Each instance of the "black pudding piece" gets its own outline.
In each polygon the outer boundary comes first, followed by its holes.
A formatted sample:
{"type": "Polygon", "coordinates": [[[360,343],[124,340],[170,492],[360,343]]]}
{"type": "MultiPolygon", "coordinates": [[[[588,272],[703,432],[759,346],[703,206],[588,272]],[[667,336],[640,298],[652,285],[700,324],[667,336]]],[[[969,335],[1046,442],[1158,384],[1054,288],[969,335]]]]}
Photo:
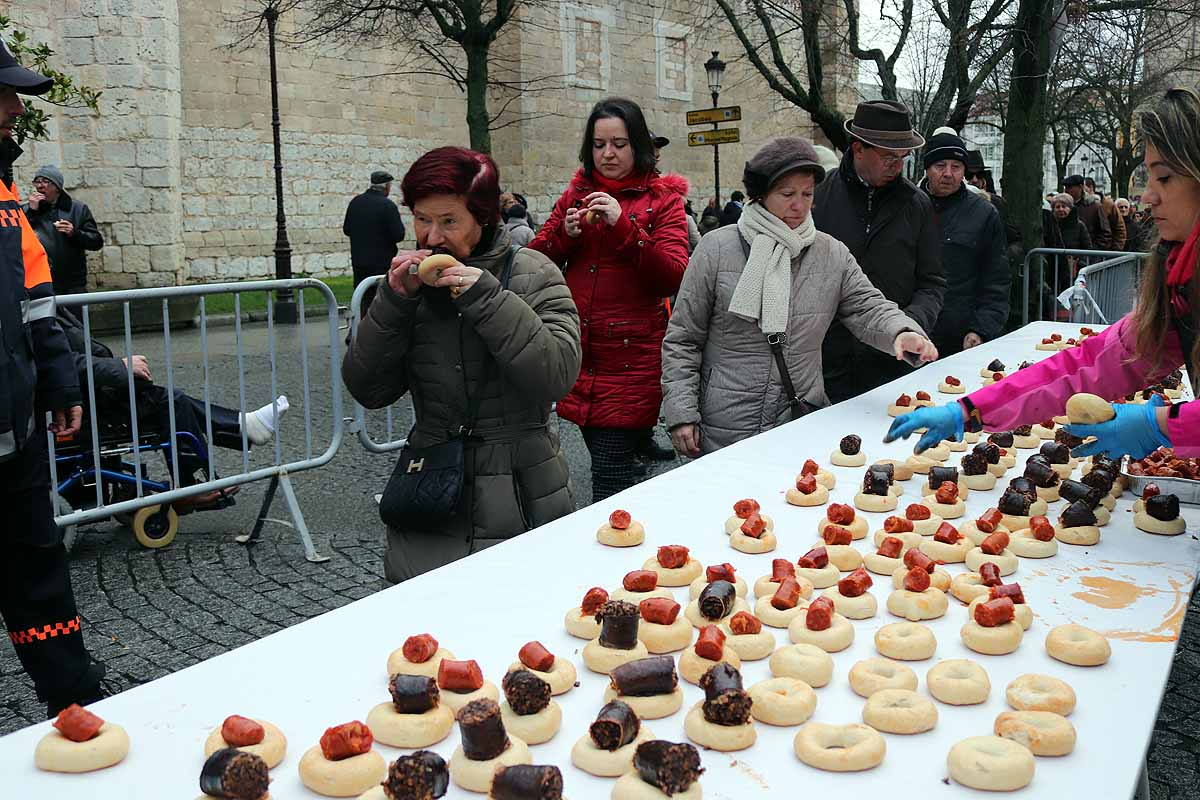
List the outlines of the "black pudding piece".
{"type": "Polygon", "coordinates": [[[634,660],[621,665],[610,672],[610,683],[618,694],[628,696],[649,696],[673,693],[679,684],[673,657],[666,655],[660,655],[634,660]]]}
{"type": "Polygon", "coordinates": [[[989,435],[987,441],[996,445],[1001,448],[1008,449],[1012,449],[1014,442],[1014,437],[1012,432],[997,432],[989,435]]]}
{"type": "Polygon", "coordinates": [[[1060,496],[1069,502],[1084,501],[1089,507],[1094,509],[1100,502],[1103,496],[1099,489],[1074,480],[1064,480],[1059,487],[1060,496]]]}
{"type": "Polygon", "coordinates": [[[1099,489],[1102,493],[1106,493],[1110,492],[1115,481],[1115,473],[1111,473],[1106,469],[1099,466],[1095,466],[1089,472],[1081,477],[1081,481],[1085,484],[1099,489]]]}
{"type": "Polygon", "coordinates": [[[388,684],[394,709],[401,714],[422,714],[437,706],[439,702],[439,689],[435,679],[431,677],[401,674],[392,675],[388,684]]]}
{"type": "Polygon", "coordinates": [[[840,440],[839,445],[840,452],[845,455],[850,456],[857,455],[861,449],[861,437],[855,434],[851,434],[844,437],[840,440]]]}
{"type": "Polygon", "coordinates": [[[1032,425],[1022,425],[1013,429],[1012,433],[1014,437],[1017,436],[1027,437],[1032,435],[1032,425]]]}
{"type": "Polygon", "coordinates": [[[711,621],[723,619],[730,614],[736,599],[736,588],[732,582],[719,580],[707,584],[698,598],[698,608],[702,616],[711,621]]]}
{"type": "Polygon", "coordinates": [[[642,781],[658,788],[669,796],[686,791],[699,777],[704,771],[697,749],[692,745],[685,743],[674,743],[663,740],[652,740],[641,744],[637,747],[634,757],[634,767],[642,781]]]}
{"type": "Polygon", "coordinates": [[[988,463],[986,456],[978,452],[973,452],[963,455],[960,461],[960,467],[964,475],[972,476],[983,475],[987,473],[988,463]]]}
{"type": "Polygon", "coordinates": [[[1050,463],[1040,456],[1034,456],[1028,459],[1024,472],[1024,476],[1032,480],[1037,487],[1044,488],[1051,488],[1058,485],[1061,479],[1050,463]]]}
{"type": "Polygon", "coordinates": [[[1030,498],[1031,502],[1036,501],[1037,497],[1036,489],[1036,485],[1033,480],[1025,476],[1018,476],[1010,481],[1007,490],[1014,491],[1024,494],[1030,498]]]}
{"type": "Polygon", "coordinates": [[[1004,371],[1006,367],[1004,363],[998,359],[993,359],[986,367],[987,371],[992,372],[1004,371]]]}
{"type": "Polygon", "coordinates": [[[1070,462],[1070,448],[1064,444],[1057,442],[1044,442],[1039,449],[1039,454],[1047,459],[1050,464],[1064,465],[1070,462]]]}
{"type": "Polygon", "coordinates": [[[527,669],[519,669],[507,673],[502,680],[502,688],[506,699],[513,711],[519,716],[528,716],[540,712],[549,705],[551,698],[551,685],[527,669]]]}
{"type": "Polygon", "coordinates": [[[204,763],[200,777],[200,790],[207,795],[234,800],[259,800],[267,793],[270,780],[269,771],[265,762],[260,756],[233,748],[224,748],[213,753],[204,763]]]}
{"type": "Polygon", "coordinates": [[[1083,438],[1072,434],[1065,427],[1057,427],[1055,430],[1055,436],[1054,441],[1064,445],[1072,449],[1079,446],[1084,442],[1083,438]]]}
{"type": "Polygon", "coordinates": [[[1027,494],[1009,489],[1001,497],[997,507],[1003,514],[1007,514],[1011,516],[1028,516],[1032,502],[1027,494]]]}
{"type": "Polygon", "coordinates": [[[1144,503],[1147,514],[1156,519],[1166,522],[1172,521],[1178,518],[1180,513],[1180,506],[1178,497],[1173,494],[1159,494],[1146,499],[1144,503]]]}
{"type": "Polygon", "coordinates": [[[959,472],[957,467],[951,466],[934,466],[929,469],[927,478],[929,488],[936,490],[941,486],[943,482],[949,482],[955,484],[959,483],[959,472]]]}
{"type": "Polygon", "coordinates": [[[559,768],[552,765],[513,765],[499,768],[494,775],[489,796],[493,800],[561,800],[563,793],[563,778],[559,768]]]}
{"type": "Polygon", "coordinates": [[[973,452],[984,456],[989,464],[998,464],[1001,456],[1001,447],[991,441],[977,443],[973,448],[973,452]]]}
{"type": "Polygon", "coordinates": [[[613,700],[602,707],[595,721],[589,726],[589,735],[594,744],[601,750],[612,752],[634,741],[640,730],[640,720],[629,705],[619,700],[613,700]]]}
{"type": "Polygon", "coordinates": [[[864,494],[883,496],[888,496],[890,486],[886,472],[872,468],[866,471],[863,481],[862,490],[864,494]]]}
{"type": "Polygon", "coordinates": [[[497,702],[488,697],[472,701],[459,710],[457,717],[460,729],[461,744],[465,756],[471,760],[481,761],[496,758],[509,746],[509,740],[502,720],[500,708],[497,702]]]}
{"type": "Polygon", "coordinates": [[[1097,519],[1092,509],[1088,507],[1086,503],[1082,501],[1076,501],[1066,508],[1060,517],[1060,521],[1063,526],[1069,528],[1075,527],[1092,526],[1097,525],[1097,519]]]}
{"type": "Polygon", "coordinates": [[[448,767],[442,757],[433,751],[419,750],[409,755],[401,756],[390,765],[384,784],[388,797],[397,800],[435,800],[446,795],[449,783],[448,767]]]}
{"type": "Polygon", "coordinates": [[[884,473],[886,475],[889,485],[893,484],[895,480],[895,469],[894,464],[888,463],[878,463],[870,465],[870,470],[884,473]]]}
{"type": "Polygon", "coordinates": [[[613,649],[628,650],[634,649],[638,643],[639,613],[638,606],[626,601],[610,601],[604,603],[597,612],[601,625],[598,641],[601,646],[613,649]]]}
{"type": "Polygon", "coordinates": [[[720,662],[712,667],[700,678],[699,685],[705,692],[706,698],[702,707],[703,716],[708,722],[724,726],[733,726],[745,724],[749,721],[752,703],[750,696],[743,689],[742,676],[737,669],[725,662],[720,662]]]}

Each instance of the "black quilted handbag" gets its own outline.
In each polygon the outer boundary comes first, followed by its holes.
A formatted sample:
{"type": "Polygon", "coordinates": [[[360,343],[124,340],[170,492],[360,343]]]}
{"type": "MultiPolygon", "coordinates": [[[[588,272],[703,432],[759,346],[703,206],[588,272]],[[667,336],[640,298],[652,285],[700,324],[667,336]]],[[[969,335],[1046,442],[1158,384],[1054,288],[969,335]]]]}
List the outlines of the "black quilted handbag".
{"type": "MultiPolygon", "coordinates": [[[[464,502],[465,486],[465,458],[466,442],[476,421],[484,392],[496,365],[493,359],[489,364],[477,396],[470,398],[466,423],[458,433],[446,442],[421,448],[405,445],[380,500],[379,513],[382,521],[390,527],[398,529],[435,530],[444,526],[458,513],[464,502]]],[[[510,253],[500,278],[501,290],[508,288],[513,258],[516,251],[515,247],[510,253]]]]}

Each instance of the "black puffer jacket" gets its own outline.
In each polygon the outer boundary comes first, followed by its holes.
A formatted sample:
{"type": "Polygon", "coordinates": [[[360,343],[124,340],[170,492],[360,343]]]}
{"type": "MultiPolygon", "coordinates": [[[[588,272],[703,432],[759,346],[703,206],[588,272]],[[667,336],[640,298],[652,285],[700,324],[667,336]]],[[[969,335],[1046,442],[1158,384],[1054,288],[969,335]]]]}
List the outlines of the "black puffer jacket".
{"type": "Polygon", "coordinates": [[[953,194],[945,198],[931,197],[942,244],[942,262],[947,284],[944,304],[933,333],[933,339],[941,356],[961,352],[964,337],[972,331],[987,341],[1001,334],[1009,312],[1010,274],[1006,253],[1006,240],[1004,226],[994,205],[982,196],[973,193],[963,185],[953,194]]]}
{"type": "MultiPolygon", "coordinates": [[[[848,150],[838,169],[831,172],[817,188],[812,215],[817,228],[845,244],[873,285],[903,310],[923,330],[932,330],[941,311],[946,284],[941,261],[941,248],[928,195],[902,176],[883,188],[868,187],[855,172],[852,150],[848,150]]],[[[890,381],[909,370],[889,354],[884,354],[858,342],[843,325],[835,321],[826,337],[823,350],[826,389],[833,403],[850,398],[890,381]]]]}
{"type": "Polygon", "coordinates": [[[55,293],[60,295],[86,291],[87,277],[86,251],[98,251],[104,246],[104,239],[88,206],[62,191],[55,203],[41,202],[37,209],[31,209],[27,202],[23,207],[30,223],[49,258],[55,293]],[[74,229],[70,235],[64,235],[54,227],[54,223],[61,220],[69,221],[74,229]]]}

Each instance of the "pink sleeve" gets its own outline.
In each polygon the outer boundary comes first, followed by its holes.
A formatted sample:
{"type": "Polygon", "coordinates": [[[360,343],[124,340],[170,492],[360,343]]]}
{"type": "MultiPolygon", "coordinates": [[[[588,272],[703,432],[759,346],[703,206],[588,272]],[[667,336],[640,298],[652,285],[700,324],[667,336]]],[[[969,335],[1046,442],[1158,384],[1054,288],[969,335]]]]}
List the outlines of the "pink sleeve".
{"type": "Polygon", "coordinates": [[[1188,402],[1181,405],[1178,416],[1168,418],[1167,427],[1167,434],[1176,455],[1183,458],[1195,458],[1200,457],[1200,403],[1194,402],[1188,402]]]}
{"type": "MultiPolygon", "coordinates": [[[[1075,393],[1088,392],[1110,399],[1119,398],[1153,383],[1183,362],[1178,335],[1172,330],[1166,339],[1162,362],[1156,371],[1149,360],[1134,358],[1134,331],[1130,316],[1126,316],[1097,335],[1089,338],[1081,345],[1064,350],[1032,366],[1013,372],[1004,379],[969,395],[969,400],[979,410],[982,421],[988,430],[1008,430],[1018,426],[1039,422],[1064,413],[1066,401],[1075,393]]],[[[1200,427],[1192,437],[1200,448],[1200,427]]]]}

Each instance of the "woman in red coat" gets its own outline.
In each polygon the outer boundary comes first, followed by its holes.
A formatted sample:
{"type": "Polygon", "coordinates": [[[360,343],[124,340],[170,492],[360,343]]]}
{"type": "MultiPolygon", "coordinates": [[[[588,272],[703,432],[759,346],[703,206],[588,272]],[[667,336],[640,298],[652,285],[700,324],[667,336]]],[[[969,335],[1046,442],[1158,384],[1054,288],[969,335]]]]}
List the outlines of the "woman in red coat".
{"type": "Polygon", "coordinates": [[[589,116],[580,153],[581,166],[531,245],[561,266],[580,314],[583,356],[580,374],[571,392],[557,406],[558,415],[579,425],[592,458],[593,503],[636,484],[635,447],[657,423],[661,401],[661,344],[668,324],[664,299],[677,292],[688,261],[687,225],[683,206],[688,182],[679,176],[661,176],[656,170],[652,140],[640,107],[624,98],[608,98],[597,103],[589,116]]]}

